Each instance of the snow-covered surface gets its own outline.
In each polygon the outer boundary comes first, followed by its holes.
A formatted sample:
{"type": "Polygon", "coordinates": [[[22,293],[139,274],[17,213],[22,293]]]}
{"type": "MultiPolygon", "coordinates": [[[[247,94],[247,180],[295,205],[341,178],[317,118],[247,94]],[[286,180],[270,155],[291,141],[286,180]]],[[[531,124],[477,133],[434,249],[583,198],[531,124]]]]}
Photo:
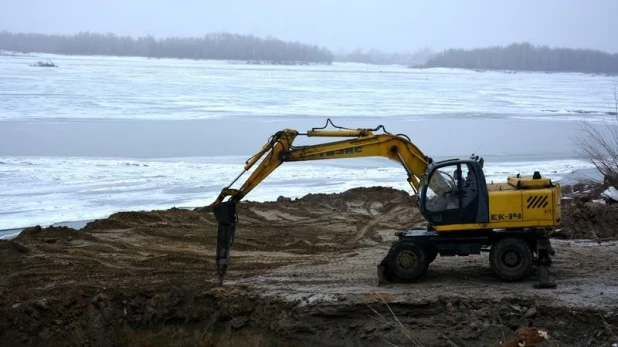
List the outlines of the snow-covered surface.
{"type": "Polygon", "coordinates": [[[614,187],[610,187],[601,194],[615,201],[618,201],[618,189],[617,189],[614,187]]]}

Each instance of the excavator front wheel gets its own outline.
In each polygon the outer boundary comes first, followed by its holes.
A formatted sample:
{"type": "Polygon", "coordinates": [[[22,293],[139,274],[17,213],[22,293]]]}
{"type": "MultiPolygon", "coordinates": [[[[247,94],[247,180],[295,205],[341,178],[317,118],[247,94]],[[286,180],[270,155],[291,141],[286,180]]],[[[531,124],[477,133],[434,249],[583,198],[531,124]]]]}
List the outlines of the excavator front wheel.
{"type": "Polygon", "coordinates": [[[533,263],[533,253],[529,244],[522,237],[506,237],[497,241],[492,245],[489,258],[491,267],[500,278],[511,281],[519,280],[526,276],[531,270],[533,263]]]}
{"type": "Polygon", "coordinates": [[[426,273],[429,264],[426,251],[424,247],[412,242],[397,242],[390,250],[387,261],[389,272],[395,277],[404,281],[412,281],[422,276],[426,273]]]}

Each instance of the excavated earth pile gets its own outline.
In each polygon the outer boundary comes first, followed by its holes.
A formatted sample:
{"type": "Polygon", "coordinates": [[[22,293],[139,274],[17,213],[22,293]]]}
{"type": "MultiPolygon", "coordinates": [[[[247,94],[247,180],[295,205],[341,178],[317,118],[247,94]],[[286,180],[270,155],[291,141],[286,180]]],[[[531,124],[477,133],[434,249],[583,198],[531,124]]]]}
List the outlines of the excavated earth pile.
{"type": "MultiPolygon", "coordinates": [[[[341,194],[316,194],[293,200],[284,198],[268,203],[244,202],[239,204],[239,218],[229,271],[223,286],[218,288],[214,260],[217,225],[212,214],[205,209],[115,213],[106,219],[92,222],[82,229],[33,227],[23,231],[16,239],[0,242],[0,346],[392,346],[494,346],[513,337],[517,328],[531,326],[547,331],[550,338],[539,346],[609,346],[618,332],[618,246],[616,224],[596,226],[599,219],[589,218],[582,224],[584,210],[565,210],[563,230],[583,230],[577,233],[564,233],[551,241],[556,251],[551,270],[557,289],[535,289],[536,273],[518,283],[501,282],[490,270],[487,254],[465,257],[437,257],[424,278],[417,283],[378,285],[376,267],[388,251],[396,231],[404,231],[422,220],[407,192],[378,187],[354,189],[341,194]],[[595,239],[585,230],[594,230],[595,239]]],[[[615,218],[617,211],[602,212],[615,218]]]]}
{"type": "Polygon", "coordinates": [[[586,203],[576,202],[572,204],[565,206],[562,213],[564,226],[557,231],[554,236],[557,238],[578,239],[582,238],[601,241],[614,240],[618,239],[618,205],[606,205],[595,203],[586,203]]]}

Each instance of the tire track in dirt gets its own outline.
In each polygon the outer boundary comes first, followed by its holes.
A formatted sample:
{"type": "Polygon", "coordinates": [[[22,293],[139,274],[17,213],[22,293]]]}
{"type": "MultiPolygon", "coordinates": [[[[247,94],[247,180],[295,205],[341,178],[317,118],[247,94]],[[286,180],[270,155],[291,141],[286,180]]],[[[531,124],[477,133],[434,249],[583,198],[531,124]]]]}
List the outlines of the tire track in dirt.
{"type": "MultiPolygon", "coordinates": [[[[403,211],[404,208],[400,207],[395,207],[388,210],[387,212],[376,215],[364,226],[360,230],[360,232],[349,242],[353,243],[357,243],[369,233],[367,232],[373,231],[374,227],[383,223],[394,220],[393,217],[403,211]]],[[[377,234],[377,232],[374,233],[377,234]]]]}

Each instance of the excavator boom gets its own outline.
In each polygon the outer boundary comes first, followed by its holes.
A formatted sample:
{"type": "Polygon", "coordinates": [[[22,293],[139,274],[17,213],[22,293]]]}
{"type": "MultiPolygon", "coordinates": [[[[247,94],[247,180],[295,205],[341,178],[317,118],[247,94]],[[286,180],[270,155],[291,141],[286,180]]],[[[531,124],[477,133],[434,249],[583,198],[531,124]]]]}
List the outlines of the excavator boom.
{"type": "Polygon", "coordinates": [[[391,159],[401,164],[408,175],[407,179],[416,195],[420,186],[419,179],[424,174],[430,160],[411,141],[402,135],[396,135],[388,133],[376,135],[369,129],[323,131],[315,129],[302,134],[295,130],[285,129],[274,134],[258,153],[253,156],[246,162],[243,173],[227,187],[222,190],[212,206],[216,206],[223,202],[225,198],[229,197],[231,202],[238,202],[284,162],[288,162],[380,156],[391,159]],[[351,139],[321,144],[302,146],[293,146],[293,141],[300,135],[311,137],[355,137],[351,139]],[[262,157],[264,159],[240,188],[236,189],[229,188],[262,157]]]}

